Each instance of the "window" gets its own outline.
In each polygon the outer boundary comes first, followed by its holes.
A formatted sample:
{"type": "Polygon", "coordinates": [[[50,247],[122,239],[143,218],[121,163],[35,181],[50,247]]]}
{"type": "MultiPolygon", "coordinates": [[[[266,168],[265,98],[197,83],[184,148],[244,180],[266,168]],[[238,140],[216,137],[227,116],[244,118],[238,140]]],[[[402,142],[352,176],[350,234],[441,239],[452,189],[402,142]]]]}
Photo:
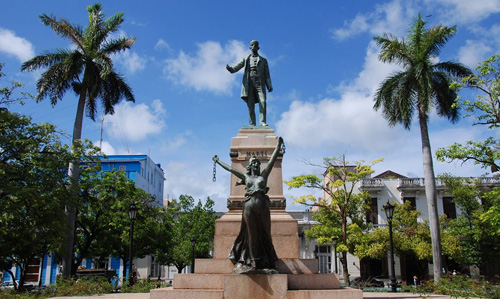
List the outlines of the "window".
{"type": "Polygon", "coordinates": [[[372,198],[366,203],[370,205],[370,208],[367,213],[366,217],[366,221],[367,223],[378,224],[378,207],[377,198],[372,198]]]}
{"type": "Polygon", "coordinates": [[[120,165],[119,167],[119,171],[126,171],[126,166],[124,165],[120,165]]]}
{"type": "Polygon", "coordinates": [[[443,211],[446,216],[451,219],[456,219],[456,207],[452,197],[443,197],[443,211]]]}
{"type": "Polygon", "coordinates": [[[155,256],[151,256],[150,265],[150,277],[156,277],[160,278],[161,276],[161,265],[155,260],[155,256]]]}
{"type": "Polygon", "coordinates": [[[414,197],[404,197],[403,200],[403,202],[409,201],[411,206],[413,210],[416,210],[416,198],[414,197]]]}
{"type": "Polygon", "coordinates": [[[332,271],[332,261],[331,246],[329,245],[318,245],[320,246],[316,246],[316,253],[319,265],[319,273],[331,273],[332,271]]]}

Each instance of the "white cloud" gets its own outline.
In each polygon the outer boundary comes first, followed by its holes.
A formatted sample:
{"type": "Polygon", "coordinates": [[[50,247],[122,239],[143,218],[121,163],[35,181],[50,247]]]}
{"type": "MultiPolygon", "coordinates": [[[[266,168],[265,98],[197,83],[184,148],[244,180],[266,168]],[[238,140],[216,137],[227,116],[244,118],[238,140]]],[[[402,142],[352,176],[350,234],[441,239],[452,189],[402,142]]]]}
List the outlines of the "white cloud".
{"type": "Polygon", "coordinates": [[[360,33],[368,31],[369,27],[368,21],[368,17],[359,13],[350,23],[346,22],[344,23],[345,27],[337,29],[332,29],[330,30],[334,38],[339,40],[343,40],[353,36],[360,33]]]}
{"type": "Polygon", "coordinates": [[[147,59],[142,57],[135,52],[128,50],[127,51],[121,52],[115,56],[115,61],[122,65],[126,70],[128,73],[132,74],[138,71],[141,71],[145,69],[147,61],[147,59]]]}
{"type": "Polygon", "coordinates": [[[108,130],[107,133],[114,139],[124,139],[124,142],[133,141],[140,141],[148,137],[148,135],[152,135],[160,133],[165,124],[163,119],[165,112],[161,101],[157,99],[152,102],[151,106],[144,104],[133,104],[129,102],[123,102],[115,106],[115,114],[105,116],[105,121],[108,130]]]}
{"type": "Polygon", "coordinates": [[[492,55],[500,52],[500,24],[493,24],[489,29],[478,25],[470,26],[471,32],[475,34],[476,38],[467,40],[465,45],[462,46],[459,50],[459,61],[470,67],[476,67],[478,63],[487,59],[492,55]]]}
{"type": "Polygon", "coordinates": [[[363,149],[386,149],[392,147],[397,140],[392,136],[402,128],[389,128],[386,121],[382,116],[381,112],[373,111],[373,96],[377,88],[386,77],[398,67],[394,65],[381,63],[378,59],[378,51],[373,41],[368,48],[365,59],[364,68],[352,83],[342,83],[335,89],[341,93],[340,99],[326,98],[316,103],[311,103],[298,100],[293,101],[288,111],[282,114],[281,120],[277,124],[277,129],[287,140],[291,144],[298,146],[309,146],[313,144],[317,146],[335,146],[343,151],[354,148],[363,149]]]}
{"type": "Polygon", "coordinates": [[[477,66],[478,62],[482,61],[486,59],[489,53],[491,53],[492,49],[491,47],[479,41],[466,40],[466,46],[461,47],[458,54],[459,56],[459,61],[464,64],[470,67],[474,67],[477,66]]]}
{"type": "Polygon", "coordinates": [[[231,64],[247,55],[246,47],[240,41],[231,41],[223,47],[217,42],[210,41],[197,45],[198,49],[196,53],[191,55],[181,51],[176,59],[165,59],[165,65],[164,72],[169,79],[175,82],[194,89],[198,91],[205,90],[217,93],[222,93],[229,94],[232,84],[234,84],[236,76],[232,76],[225,68],[225,64],[231,64]]]}
{"type": "Polygon", "coordinates": [[[492,14],[500,12],[500,0],[475,0],[473,3],[468,1],[458,0],[426,0],[425,3],[435,10],[439,17],[440,22],[444,23],[465,24],[478,22],[488,17],[492,14]]]}
{"type": "MultiPolygon", "coordinates": [[[[106,141],[102,141],[102,145],[101,152],[107,155],[116,155],[116,151],[110,143],[106,141]]],[[[100,141],[96,141],[95,143],[94,141],[94,145],[99,147],[101,143],[100,141]]]]}
{"type": "MultiPolygon", "coordinates": [[[[193,162],[182,162],[176,161],[168,164],[166,168],[165,197],[176,198],[183,194],[191,195],[197,202],[200,198],[203,203],[208,196],[215,201],[214,211],[223,211],[227,210],[227,201],[222,199],[226,199],[229,192],[229,187],[227,183],[229,180],[229,175],[227,172],[217,173],[217,181],[214,183],[211,175],[206,175],[207,173],[211,174],[211,169],[200,169],[200,165],[196,164],[193,162]]],[[[206,164],[210,167],[209,163],[206,164]]]]}
{"type": "Polygon", "coordinates": [[[164,40],[163,39],[159,39],[155,45],[154,48],[154,50],[160,51],[161,50],[165,50],[170,51],[171,49],[170,45],[164,40]]]}
{"type": "Polygon", "coordinates": [[[169,152],[174,152],[178,150],[189,142],[188,138],[192,137],[192,132],[188,131],[186,131],[180,135],[175,137],[168,138],[168,142],[164,147],[164,151],[169,152]]]}
{"type": "Polygon", "coordinates": [[[363,14],[359,12],[354,19],[350,21],[346,21],[343,28],[335,28],[330,30],[332,37],[337,40],[344,40],[362,33],[368,32],[374,35],[379,35],[385,32],[390,32],[397,35],[406,32],[404,31],[408,26],[408,20],[415,17],[416,13],[415,7],[412,1],[405,1],[403,6],[399,0],[395,0],[381,5],[377,5],[375,11],[363,14]]]}
{"type": "Polygon", "coordinates": [[[6,53],[15,57],[22,62],[29,60],[35,56],[34,49],[31,43],[27,40],[21,37],[16,36],[15,32],[4,28],[0,28],[0,52],[6,53]]]}

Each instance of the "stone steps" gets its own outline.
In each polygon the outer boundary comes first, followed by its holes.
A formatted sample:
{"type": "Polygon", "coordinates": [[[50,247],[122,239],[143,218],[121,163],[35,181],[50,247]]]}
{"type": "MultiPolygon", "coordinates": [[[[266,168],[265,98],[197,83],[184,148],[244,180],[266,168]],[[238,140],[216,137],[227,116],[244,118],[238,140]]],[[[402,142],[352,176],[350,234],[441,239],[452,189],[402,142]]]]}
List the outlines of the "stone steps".
{"type": "Polygon", "coordinates": [[[175,274],[173,287],[151,290],[150,299],[183,299],[200,298],[251,299],[257,298],[262,299],[338,299],[342,298],[357,299],[362,299],[363,295],[362,291],[349,288],[340,288],[338,279],[335,274],[276,274],[272,275],[254,274],[247,275],[235,274],[175,274]]]}
{"type": "Polygon", "coordinates": [[[287,286],[287,290],[311,290],[338,289],[340,286],[338,278],[333,274],[279,274],[269,275],[255,274],[251,275],[231,274],[174,274],[173,289],[224,289],[227,285],[227,280],[246,280],[249,276],[253,279],[261,279],[262,281],[275,279],[277,277],[283,280],[282,283],[287,286]]]}

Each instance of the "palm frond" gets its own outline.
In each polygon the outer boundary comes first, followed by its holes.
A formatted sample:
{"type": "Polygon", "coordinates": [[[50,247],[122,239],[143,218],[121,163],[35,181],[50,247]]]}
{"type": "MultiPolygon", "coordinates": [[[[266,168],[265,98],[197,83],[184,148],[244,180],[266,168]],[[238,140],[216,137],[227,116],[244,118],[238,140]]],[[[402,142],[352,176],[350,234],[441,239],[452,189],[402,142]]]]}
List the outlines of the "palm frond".
{"type": "Polygon", "coordinates": [[[102,52],[106,53],[107,54],[112,54],[123,50],[130,49],[131,47],[134,43],[136,39],[135,37],[131,38],[123,37],[119,37],[121,38],[111,40],[104,43],[102,47],[102,52]]]}
{"type": "Polygon", "coordinates": [[[435,72],[433,80],[432,79],[433,84],[432,88],[433,92],[434,105],[435,105],[438,115],[446,117],[453,123],[457,122],[459,119],[459,110],[457,105],[455,105],[457,98],[457,94],[455,90],[450,88],[449,87],[452,81],[450,77],[447,73],[443,72],[435,72]]]}
{"type": "Polygon", "coordinates": [[[410,76],[405,72],[399,72],[392,75],[382,82],[375,95],[375,100],[374,109],[377,110],[381,108],[385,119],[387,120],[390,126],[394,126],[398,123],[403,124],[405,128],[409,129],[411,124],[413,114],[415,107],[413,99],[414,99],[415,88],[410,76]]]}
{"type": "Polygon", "coordinates": [[[469,76],[473,74],[471,70],[463,64],[450,61],[444,61],[446,62],[441,62],[434,65],[434,69],[437,71],[442,71],[447,73],[452,76],[459,77],[465,77],[469,76]]]}
{"type": "Polygon", "coordinates": [[[64,94],[71,86],[71,80],[65,80],[68,66],[61,62],[51,66],[45,71],[37,82],[37,88],[38,92],[37,101],[41,101],[44,97],[49,97],[52,105],[56,105],[57,101],[62,99],[64,94]]]}
{"type": "Polygon", "coordinates": [[[60,49],[55,53],[47,53],[37,56],[36,56],[22,64],[21,69],[23,71],[33,71],[41,68],[45,68],[62,61],[71,53],[68,50],[60,49]]]}
{"type": "Polygon", "coordinates": [[[107,19],[104,23],[104,27],[106,28],[107,32],[116,32],[121,24],[122,24],[124,20],[123,17],[124,13],[122,11],[121,13],[117,13],[111,17],[107,19]]]}
{"type": "Polygon", "coordinates": [[[438,26],[433,27],[424,33],[423,39],[424,55],[427,56],[431,56],[435,57],[439,55],[443,47],[448,41],[451,38],[455,35],[457,30],[457,26],[448,27],[440,25],[436,25],[438,26]]]}
{"type": "Polygon", "coordinates": [[[49,16],[45,14],[41,14],[40,18],[43,24],[50,27],[59,35],[63,37],[71,40],[79,49],[83,50],[84,48],[83,41],[83,37],[82,30],[80,26],[71,25],[67,20],[63,18],[59,21],[53,16],[49,16]]]}

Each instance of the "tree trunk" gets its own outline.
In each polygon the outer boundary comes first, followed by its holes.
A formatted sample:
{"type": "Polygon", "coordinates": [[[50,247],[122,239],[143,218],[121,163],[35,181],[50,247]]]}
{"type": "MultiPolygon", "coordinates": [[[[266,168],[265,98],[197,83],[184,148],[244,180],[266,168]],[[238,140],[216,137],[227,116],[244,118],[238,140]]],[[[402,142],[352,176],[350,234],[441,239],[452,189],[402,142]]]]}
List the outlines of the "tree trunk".
{"type": "MultiPolygon", "coordinates": [[[[350,286],[350,282],[348,269],[347,260],[347,251],[342,251],[342,258],[343,272],[344,282],[346,286],[350,286]]],[[[342,239],[345,246],[347,243],[347,209],[344,209],[343,213],[342,226],[342,239]]],[[[344,206],[347,207],[347,205],[344,206]]]]}
{"type": "Polygon", "coordinates": [[[184,264],[173,264],[175,265],[177,269],[179,274],[182,273],[183,269],[187,266],[184,264]]]}
{"type": "MultiPolygon", "coordinates": [[[[68,199],[65,207],[66,219],[66,231],[63,243],[62,264],[63,268],[62,273],[63,278],[68,278],[71,276],[76,274],[76,269],[73,270],[74,244],[75,229],[76,213],[75,200],[77,193],[77,189],[79,177],[79,161],[75,162],[70,162],[68,167],[69,187],[71,194],[70,198],[68,199]]],[[[84,110],[85,106],[86,93],[84,89],[82,89],[79,98],[73,132],[72,145],[74,146],[81,140],[81,136],[84,110]]]]}
{"type": "Polygon", "coordinates": [[[350,282],[348,270],[347,257],[347,252],[342,250],[341,261],[343,269],[343,275],[344,283],[346,286],[350,286],[350,282]]]}
{"type": "Polygon", "coordinates": [[[18,285],[18,290],[24,290],[24,286],[27,272],[29,261],[32,259],[27,259],[27,262],[25,259],[22,264],[19,265],[20,275],[18,285]]]}
{"type": "Polygon", "coordinates": [[[437,283],[442,276],[442,263],[441,242],[437,202],[437,198],[436,183],[433,166],[433,162],[427,124],[427,115],[420,110],[419,117],[422,145],[423,166],[425,181],[425,191],[427,200],[432,246],[434,283],[435,281],[437,283]]]}
{"type": "MultiPolygon", "coordinates": [[[[128,262],[129,262],[128,259],[124,258],[122,258],[123,264],[122,281],[122,286],[125,285],[128,280],[129,277],[127,277],[127,271],[129,267],[128,262]]],[[[131,273],[128,274],[131,275],[131,273]]]]}

